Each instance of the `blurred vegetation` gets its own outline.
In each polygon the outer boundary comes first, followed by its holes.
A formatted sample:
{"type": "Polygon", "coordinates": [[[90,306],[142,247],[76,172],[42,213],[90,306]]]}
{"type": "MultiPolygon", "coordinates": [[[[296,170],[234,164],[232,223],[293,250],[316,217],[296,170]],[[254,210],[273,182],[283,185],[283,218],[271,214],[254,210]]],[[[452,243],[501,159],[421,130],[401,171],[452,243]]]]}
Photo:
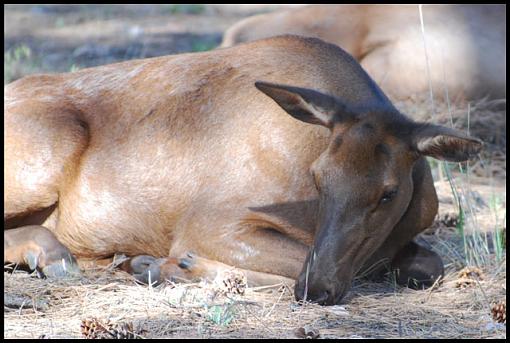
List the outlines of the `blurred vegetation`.
{"type": "Polygon", "coordinates": [[[439,165],[450,185],[458,213],[458,221],[456,225],[456,230],[462,240],[464,266],[471,266],[486,267],[501,263],[506,255],[506,241],[505,237],[506,229],[506,209],[501,206],[503,202],[502,198],[500,194],[492,193],[489,200],[489,207],[491,214],[495,219],[495,225],[486,231],[480,229],[477,216],[476,203],[471,191],[471,184],[469,167],[463,168],[459,163],[457,164],[460,172],[457,176],[453,176],[451,167],[454,163],[440,161],[439,165]]]}
{"type": "Polygon", "coordinates": [[[217,47],[218,45],[216,42],[212,41],[195,40],[195,41],[192,42],[191,45],[192,52],[201,52],[211,50],[217,47]]]}
{"type": "Polygon", "coordinates": [[[236,304],[230,301],[225,304],[221,305],[214,305],[208,308],[207,315],[207,319],[217,325],[224,326],[228,326],[232,321],[235,317],[234,305],[236,304]]]}
{"type": "Polygon", "coordinates": [[[31,49],[27,46],[23,44],[14,47],[4,52],[4,85],[24,75],[32,73],[39,68],[39,63],[35,57],[34,59],[31,49]]]}
{"type": "Polygon", "coordinates": [[[61,28],[65,27],[66,23],[64,18],[62,17],[58,17],[55,21],[55,27],[57,28],[61,28]]]}
{"type": "Polygon", "coordinates": [[[179,5],[168,5],[167,10],[172,14],[192,14],[196,15],[201,14],[205,11],[205,5],[191,4],[183,4],[179,5]]]}
{"type": "Polygon", "coordinates": [[[69,72],[73,72],[78,71],[82,68],[80,66],[76,64],[72,64],[69,69],[69,72]]]}

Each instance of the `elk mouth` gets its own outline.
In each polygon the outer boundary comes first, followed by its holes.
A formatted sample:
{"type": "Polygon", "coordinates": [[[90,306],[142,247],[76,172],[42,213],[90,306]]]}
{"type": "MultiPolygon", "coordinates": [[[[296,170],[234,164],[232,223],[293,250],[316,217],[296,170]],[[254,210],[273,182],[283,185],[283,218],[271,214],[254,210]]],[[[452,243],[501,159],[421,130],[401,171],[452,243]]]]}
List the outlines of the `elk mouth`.
{"type": "Polygon", "coordinates": [[[340,303],[350,288],[353,277],[361,267],[366,258],[367,246],[370,242],[370,238],[364,238],[362,242],[350,251],[346,256],[351,256],[347,262],[344,258],[337,262],[338,266],[344,266],[340,268],[329,268],[325,270],[333,269],[336,270],[333,278],[320,274],[318,282],[321,286],[314,290],[309,286],[317,281],[310,280],[311,269],[315,256],[315,247],[312,247],[308,258],[306,262],[306,266],[304,272],[300,277],[296,283],[295,290],[295,295],[297,300],[310,301],[324,305],[334,305],[340,303]],[[356,270],[348,270],[348,266],[355,266],[356,270]],[[337,271],[346,271],[349,275],[341,277],[346,274],[337,271]]]}

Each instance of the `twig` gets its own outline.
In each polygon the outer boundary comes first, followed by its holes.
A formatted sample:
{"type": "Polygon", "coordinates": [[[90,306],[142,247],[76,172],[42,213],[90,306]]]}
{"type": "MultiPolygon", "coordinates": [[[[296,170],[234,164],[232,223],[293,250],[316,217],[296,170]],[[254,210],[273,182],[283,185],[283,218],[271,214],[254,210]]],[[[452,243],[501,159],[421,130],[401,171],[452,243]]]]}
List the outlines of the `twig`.
{"type": "Polygon", "coordinates": [[[281,291],[281,293],[277,301],[275,302],[270,310],[264,317],[268,317],[274,309],[276,306],[280,301],[285,292],[285,287],[282,293],[281,291]]]}

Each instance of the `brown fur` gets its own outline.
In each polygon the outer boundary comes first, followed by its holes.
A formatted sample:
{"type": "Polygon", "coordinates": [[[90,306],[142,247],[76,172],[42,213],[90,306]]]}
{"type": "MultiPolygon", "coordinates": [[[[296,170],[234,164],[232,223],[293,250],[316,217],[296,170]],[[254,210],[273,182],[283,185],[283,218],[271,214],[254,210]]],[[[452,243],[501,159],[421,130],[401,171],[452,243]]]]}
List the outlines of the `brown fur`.
{"type": "Polygon", "coordinates": [[[9,230],[4,232],[4,262],[10,262],[17,263],[16,268],[22,268],[37,269],[39,273],[45,274],[49,276],[62,276],[71,273],[79,272],[74,258],[67,248],[58,241],[55,237],[48,229],[41,226],[33,225],[28,226],[20,227],[15,230],[9,230]]]}
{"type": "Polygon", "coordinates": [[[334,289],[325,303],[337,302],[349,287],[351,277],[381,244],[385,249],[379,258],[391,258],[420,231],[426,228],[438,210],[429,168],[420,154],[420,146],[433,151],[439,159],[450,143],[456,148],[447,158],[463,160],[480,149],[480,142],[456,132],[416,123],[400,114],[352,57],[339,48],[318,39],[284,36],[215,51],[130,61],[65,74],[29,76],[5,87],[5,172],[4,219],[23,217],[51,206],[56,208],[43,224],[78,258],[104,258],[119,253],[165,257],[150,268],[164,277],[176,270],[176,262],[191,275],[211,276],[217,270],[233,265],[246,271],[252,282],[261,284],[290,279],[298,280],[297,290],[301,289],[309,249],[320,253],[310,275],[311,296],[325,288],[334,289]],[[393,203],[368,216],[367,206],[375,206],[388,188],[396,185],[401,187],[393,203]],[[337,219],[344,216],[353,226],[348,231],[337,219]],[[179,260],[192,251],[197,258],[179,260]],[[429,139],[437,135],[451,139],[429,139]]]}
{"type": "MultiPolygon", "coordinates": [[[[369,74],[391,98],[405,99],[416,94],[428,94],[429,88],[426,59],[418,5],[317,5],[253,16],[238,22],[226,31],[222,43],[223,47],[283,34],[293,34],[316,37],[340,46],[355,57],[369,74]]],[[[450,98],[463,97],[470,100],[488,95],[497,98],[506,98],[506,65],[505,61],[506,39],[506,8],[502,5],[423,5],[423,16],[432,87],[436,97],[445,98],[445,87],[450,98]]]]}

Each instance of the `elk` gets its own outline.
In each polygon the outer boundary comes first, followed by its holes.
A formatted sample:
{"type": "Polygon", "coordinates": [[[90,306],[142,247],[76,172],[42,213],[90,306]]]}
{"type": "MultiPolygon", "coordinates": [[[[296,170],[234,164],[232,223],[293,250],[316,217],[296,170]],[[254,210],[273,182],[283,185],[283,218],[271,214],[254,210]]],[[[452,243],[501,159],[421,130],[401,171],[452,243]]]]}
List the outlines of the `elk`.
{"type": "Polygon", "coordinates": [[[65,274],[81,259],[102,259],[120,252],[132,258],[122,266],[141,281],[204,277],[209,278],[233,266],[245,273],[251,286],[295,281],[295,297],[328,305],[338,303],[348,290],[355,273],[383,259],[400,270],[399,279],[403,284],[414,278],[422,285],[430,284],[444,272],[440,256],[414,242],[412,238],[431,224],[439,206],[426,156],[449,161],[464,161],[481,150],[482,141],[446,127],[416,122],[399,112],[361,66],[345,50],[319,39],[285,35],[207,52],[134,60],[62,74],[29,76],[6,85],[4,103],[5,164],[4,195],[4,261],[25,264],[50,277],[65,274]]]}
{"type": "Polygon", "coordinates": [[[453,101],[474,100],[487,96],[494,98],[506,98],[506,11],[504,5],[426,5],[422,7],[423,33],[418,6],[404,5],[317,5],[276,12],[249,17],[235,24],[225,32],[222,46],[227,47],[243,42],[284,34],[292,34],[315,37],[340,46],[353,56],[391,99],[398,100],[427,96],[431,86],[434,98],[445,100],[447,95],[453,101]]]}

